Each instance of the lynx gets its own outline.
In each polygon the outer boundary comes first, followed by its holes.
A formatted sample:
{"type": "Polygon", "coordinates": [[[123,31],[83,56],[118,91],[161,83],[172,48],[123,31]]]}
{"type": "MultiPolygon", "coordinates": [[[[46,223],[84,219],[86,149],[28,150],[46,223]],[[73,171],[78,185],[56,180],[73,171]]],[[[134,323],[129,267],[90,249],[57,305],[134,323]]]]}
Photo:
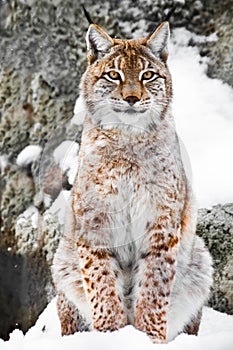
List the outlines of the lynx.
{"type": "Polygon", "coordinates": [[[71,334],[77,331],[113,331],[130,324],[149,335],[154,343],[166,343],[182,332],[197,334],[201,317],[203,305],[207,299],[212,281],[211,258],[201,239],[195,235],[196,215],[195,202],[182,163],[179,143],[171,113],[172,93],[171,77],[167,66],[169,30],[169,24],[165,21],[150,35],[142,39],[123,40],[112,38],[101,28],[94,24],[90,25],[87,35],[88,66],[81,83],[81,101],[85,117],[79,156],[79,168],[72,192],[72,197],[62,238],[55,256],[53,266],[53,277],[57,293],[57,306],[63,335],[71,334]]]}

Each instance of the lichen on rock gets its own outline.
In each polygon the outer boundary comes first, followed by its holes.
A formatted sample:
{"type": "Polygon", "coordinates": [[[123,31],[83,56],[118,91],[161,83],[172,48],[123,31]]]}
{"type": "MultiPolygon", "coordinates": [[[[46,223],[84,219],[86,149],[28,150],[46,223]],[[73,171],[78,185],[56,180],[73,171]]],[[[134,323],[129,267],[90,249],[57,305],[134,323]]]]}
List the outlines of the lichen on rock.
{"type": "Polygon", "coordinates": [[[17,217],[32,203],[34,195],[34,184],[31,176],[29,176],[23,171],[12,165],[6,172],[4,177],[3,184],[1,191],[1,222],[1,232],[0,247],[3,249],[7,249],[10,245],[10,247],[14,247],[16,241],[15,238],[15,225],[17,217]]]}
{"type": "Polygon", "coordinates": [[[233,314],[233,295],[232,290],[233,282],[232,278],[233,274],[233,255],[232,251],[233,241],[233,204],[226,204],[224,205],[217,205],[210,209],[201,209],[199,212],[197,232],[204,240],[212,255],[214,264],[214,284],[209,302],[211,306],[220,311],[233,314]]]}

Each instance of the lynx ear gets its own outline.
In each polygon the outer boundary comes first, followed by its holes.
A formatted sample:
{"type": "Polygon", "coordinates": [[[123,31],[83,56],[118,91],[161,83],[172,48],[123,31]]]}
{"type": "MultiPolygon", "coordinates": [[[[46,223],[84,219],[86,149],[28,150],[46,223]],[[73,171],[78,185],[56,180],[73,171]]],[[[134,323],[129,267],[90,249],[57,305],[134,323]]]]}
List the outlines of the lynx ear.
{"type": "Polygon", "coordinates": [[[101,57],[105,52],[109,50],[109,49],[113,44],[113,39],[101,28],[97,25],[95,24],[91,24],[89,28],[86,36],[87,48],[89,52],[88,58],[90,63],[92,63],[97,59],[101,57]]]}
{"type": "Polygon", "coordinates": [[[164,62],[168,61],[167,60],[168,54],[168,42],[170,35],[169,23],[167,22],[163,22],[148,38],[146,43],[147,45],[154,55],[164,62]]]}

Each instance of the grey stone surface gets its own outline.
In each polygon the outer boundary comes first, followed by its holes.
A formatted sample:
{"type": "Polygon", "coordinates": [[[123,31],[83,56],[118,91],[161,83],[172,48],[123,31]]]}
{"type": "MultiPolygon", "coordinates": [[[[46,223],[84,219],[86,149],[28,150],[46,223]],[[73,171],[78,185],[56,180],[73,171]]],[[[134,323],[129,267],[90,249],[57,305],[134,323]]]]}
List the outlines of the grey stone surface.
{"type": "Polygon", "coordinates": [[[211,209],[201,209],[199,212],[197,232],[204,240],[212,255],[214,264],[214,285],[209,303],[214,309],[231,314],[233,314],[233,204],[226,204],[224,205],[219,205],[215,206],[211,209]]]}

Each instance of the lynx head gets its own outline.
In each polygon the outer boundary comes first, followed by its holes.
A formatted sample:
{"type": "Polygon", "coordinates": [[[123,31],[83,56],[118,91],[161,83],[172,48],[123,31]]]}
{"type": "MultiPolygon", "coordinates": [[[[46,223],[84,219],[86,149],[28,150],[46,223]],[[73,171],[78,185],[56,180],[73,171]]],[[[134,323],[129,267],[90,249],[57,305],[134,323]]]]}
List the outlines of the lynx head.
{"type": "Polygon", "coordinates": [[[82,93],[88,110],[98,124],[104,125],[108,126],[112,124],[125,125],[136,125],[142,128],[152,127],[157,125],[161,119],[163,119],[170,105],[172,93],[170,75],[166,63],[168,55],[167,47],[169,35],[169,24],[165,21],[150,35],[146,38],[140,39],[123,40],[111,38],[105,31],[95,24],[90,25],[86,38],[87,42],[88,56],[89,65],[82,79],[82,93]]]}

